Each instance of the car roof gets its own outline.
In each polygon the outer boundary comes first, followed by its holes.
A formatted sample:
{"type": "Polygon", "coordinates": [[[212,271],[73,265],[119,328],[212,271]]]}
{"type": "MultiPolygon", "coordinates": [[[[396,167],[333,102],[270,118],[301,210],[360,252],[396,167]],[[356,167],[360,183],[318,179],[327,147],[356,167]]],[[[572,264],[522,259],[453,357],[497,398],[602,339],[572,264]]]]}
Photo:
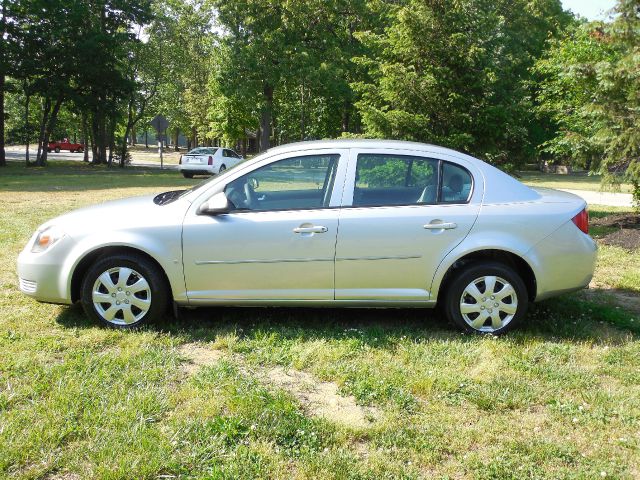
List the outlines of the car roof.
{"type": "Polygon", "coordinates": [[[278,146],[269,149],[268,153],[285,153],[289,151],[296,151],[310,149],[341,148],[372,148],[391,149],[418,150],[436,152],[451,155],[468,157],[466,154],[447,148],[431,144],[416,142],[397,140],[369,139],[331,139],[329,140],[320,140],[296,142],[278,146]]]}

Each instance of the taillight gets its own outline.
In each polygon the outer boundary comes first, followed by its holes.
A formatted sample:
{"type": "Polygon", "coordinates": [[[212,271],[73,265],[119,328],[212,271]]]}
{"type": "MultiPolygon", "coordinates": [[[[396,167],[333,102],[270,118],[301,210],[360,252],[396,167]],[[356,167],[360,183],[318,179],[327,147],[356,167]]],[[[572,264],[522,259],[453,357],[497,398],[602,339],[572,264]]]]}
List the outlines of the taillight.
{"type": "Polygon", "coordinates": [[[182,155],[180,155],[179,162],[180,166],[182,163],[182,155]]]}
{"type": "Polygon", "coordinates": [[[573,223],[583,232],[588,235],[589,225],[589,217],[587,208],[585,208],[575,216],[572,219],[573,223]]]}
{"type": "Polygon", "coordinates": [[[210,156],[208,158],[208,165],[212,165],[213,163],[213,158],[214,157],[210,156]]]}

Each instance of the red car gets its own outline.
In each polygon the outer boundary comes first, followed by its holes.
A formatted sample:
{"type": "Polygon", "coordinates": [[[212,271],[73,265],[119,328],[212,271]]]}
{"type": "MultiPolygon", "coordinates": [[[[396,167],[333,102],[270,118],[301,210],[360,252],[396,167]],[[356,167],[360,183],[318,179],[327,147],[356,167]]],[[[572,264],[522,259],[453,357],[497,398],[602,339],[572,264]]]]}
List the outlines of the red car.
{"type": "Polygon", "coordinates": [[[47,150],[49,152],[54,151],[58,153],[62,150],[69,150],[71,153],[76,152],[84,152],[84,145],[82,144],[69,142],[66,138],[61,141],[49,142],[47,150]]]}

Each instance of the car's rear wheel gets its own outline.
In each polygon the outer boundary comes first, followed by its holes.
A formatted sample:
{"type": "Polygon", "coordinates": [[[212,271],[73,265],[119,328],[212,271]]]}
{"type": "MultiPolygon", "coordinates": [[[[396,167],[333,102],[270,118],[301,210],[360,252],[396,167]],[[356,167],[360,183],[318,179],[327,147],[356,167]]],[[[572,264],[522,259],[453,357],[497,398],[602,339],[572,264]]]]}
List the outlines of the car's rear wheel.
{"type": "Polygon", "coordinates": [[[59,147],[56,147],[55,149],[55,153],[60,153],[60,151],[61,151],[59,147]]]}
{"type": "Polygon", "coordinates": [[[226,166],[223,164],[222,164],[219,169],[218,174],[224,173],[223,172],[226,170],[226,166]]]}
{"type": "Polygon", "coordinates": [[[194,174],[193,173],[183,172],[183,174],[184,178],[188,178],[189,179],[193,178],[194,174]]]}
{"type": "Polygon", "coordinates": [[[120,255],[101,259],[92,266],[84,277],[81,289],[82,306],[87,315],[91,318],[111,327],[124,329],[137,327],[143,323],[156,321],[163,316],[167,308],[169,290],[163,275],[161,271],[157,265],[143,256],[133,255],[120,255]]]}
{"type": "Polygon", "coordinates": [[[514,328],[525,316],[528,305],[527,291],[523,281],[513,269],[506,265],[496,262],[479,262],[461,268],[449,284],[445,296],[445,313],[448,319],[455,325],[466,331],[481,334],[502,334],[514,328]]]}

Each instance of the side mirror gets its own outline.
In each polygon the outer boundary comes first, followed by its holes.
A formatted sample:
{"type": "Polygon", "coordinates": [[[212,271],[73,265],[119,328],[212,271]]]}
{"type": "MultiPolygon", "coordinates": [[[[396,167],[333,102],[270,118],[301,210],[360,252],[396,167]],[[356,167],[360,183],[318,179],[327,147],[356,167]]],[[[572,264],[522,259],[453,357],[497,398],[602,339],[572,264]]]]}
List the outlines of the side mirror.
{"type": "Polygon", "coordinates": [[[216,215],[228,213],[233,209],[232,205],[224,192],[219,192],[212,197],[207,201],[200,205],[197,211],[197,215],[216,215]]]}

